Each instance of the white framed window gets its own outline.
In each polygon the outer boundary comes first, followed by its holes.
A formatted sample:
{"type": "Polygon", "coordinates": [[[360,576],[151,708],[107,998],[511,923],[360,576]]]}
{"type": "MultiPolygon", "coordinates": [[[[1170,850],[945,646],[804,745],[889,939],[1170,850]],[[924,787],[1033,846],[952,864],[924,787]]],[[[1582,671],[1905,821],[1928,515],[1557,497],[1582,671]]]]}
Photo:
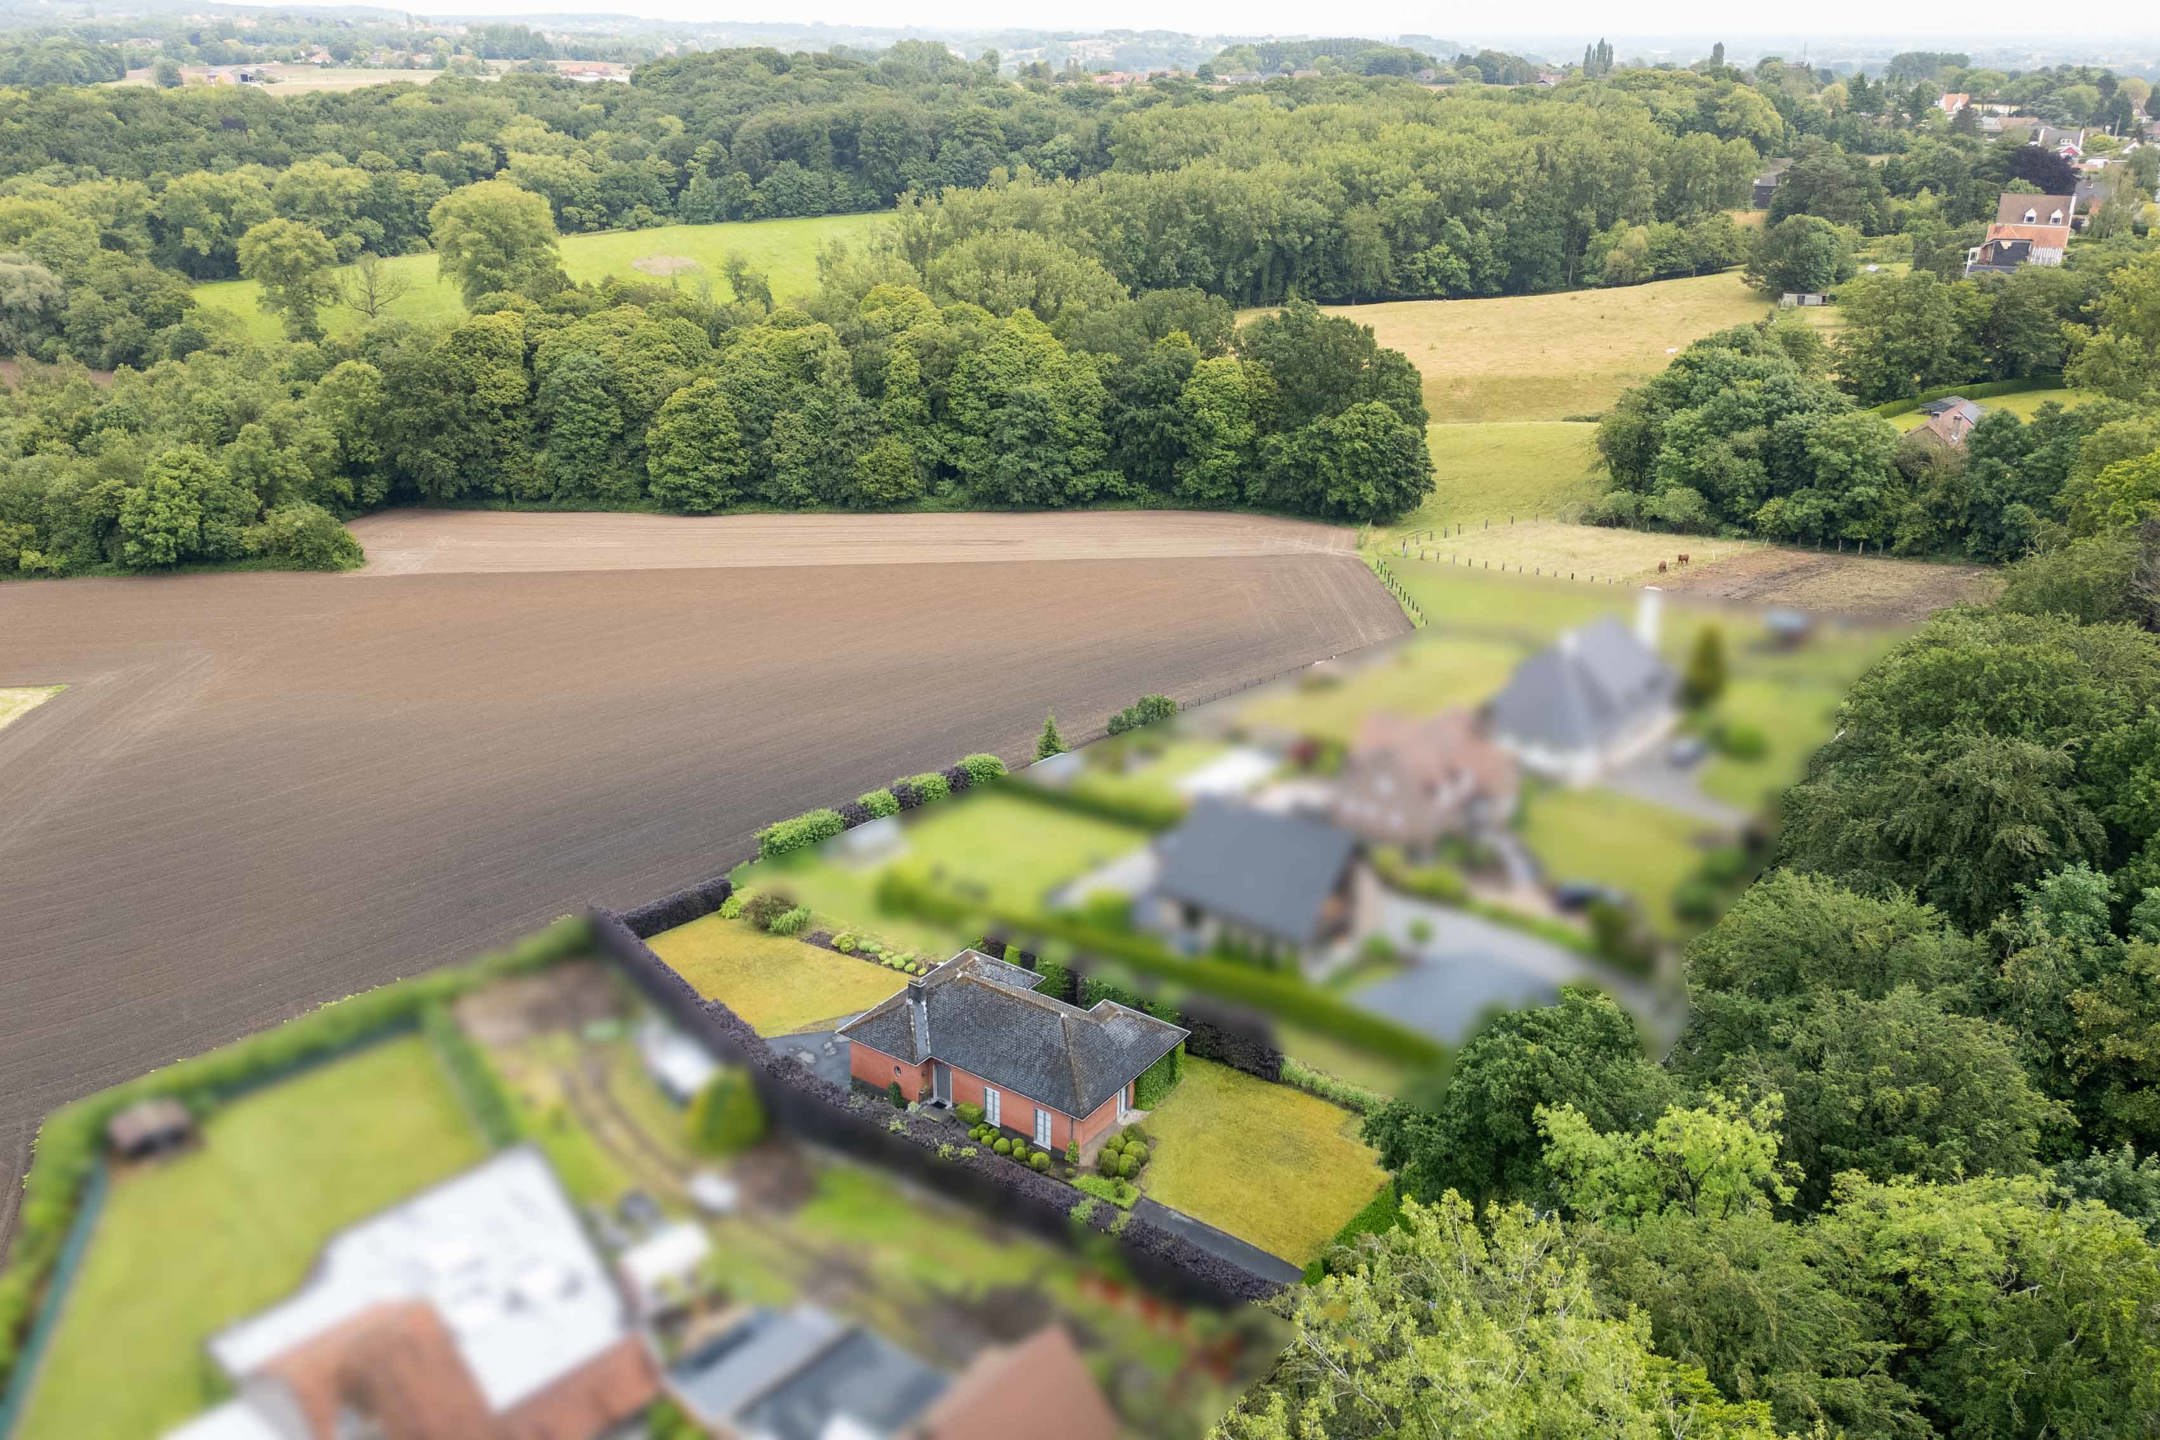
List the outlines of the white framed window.
{"type": "Polygon", "coordinates": [[[993,1126],[1001,1124],[1001,1093],[997,1090],[986,1086],[984,1090],[984,1110],[986,1122],[993,1126]]]}
{"type": "Polygon", "coordinates": [[[1046,1149],[1052,1144],[1052,1113],[1039,1107],[1034,1110],[1034,1139],[1037,1146],[1046,1149]]]}
{"type": "Polygon", "coordinates": [[[1117,1098],[1117,1117],[1120,1124],[1126,1121],[1130,1113],[1130,1103],[1131,1087],[1127,1086],[1119,1091],[1117,1098]]]}

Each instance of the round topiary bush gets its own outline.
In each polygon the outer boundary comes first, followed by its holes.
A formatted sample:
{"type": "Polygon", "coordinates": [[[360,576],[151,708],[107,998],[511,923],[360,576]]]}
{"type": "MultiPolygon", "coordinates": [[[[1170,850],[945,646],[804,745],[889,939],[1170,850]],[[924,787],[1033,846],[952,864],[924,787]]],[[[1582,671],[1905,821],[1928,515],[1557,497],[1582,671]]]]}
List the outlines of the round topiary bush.
{"type": "Polygon", "coordinates": [[[1049,1169],[1050,1163],[1049,1157],[1045,1152],[1037,1151],[1029,1157],[1029,1164],[1036,1172],[1045,1172],[1049,1169]]]}
{"type": "Polygon", "coordinates": [[[1128,1153],[1117,1158],[1117,1175],[1121,1178],[1129,1179],[1137,1173],[1139,1167],[1128,1153]]]}
{"type": "Polygon", "coordinates": [[[857,949],[857,941],[852,934],[843,932],[835,937],[833,941],[833,948],[840,953],[853,955],[857,949]]]}
{"type": "Polygon", "coordinates": [[[1116,1152],[1106,1147],[1098,1156],[1097,1167],[1099,1173],[1107,1177],[1114,1177],[1117,1173],[1119,1157],[1116,1152]]]}
{"type": "Polygon", "coordinates": [[[998,1155],[1011,1155],[1011,1140],[1001,1137],[994,1142],[993,1149],[998,1155]]]}
{"type": "Polygon", "coordinates": [[[1145,1165],[1150,1157],[1148,1147],[1143,1144],[1135,1143],[1126,1148],[1122,1153],[1123,1158],[1129,1161],[1137,1168],[1145,1165]]]}

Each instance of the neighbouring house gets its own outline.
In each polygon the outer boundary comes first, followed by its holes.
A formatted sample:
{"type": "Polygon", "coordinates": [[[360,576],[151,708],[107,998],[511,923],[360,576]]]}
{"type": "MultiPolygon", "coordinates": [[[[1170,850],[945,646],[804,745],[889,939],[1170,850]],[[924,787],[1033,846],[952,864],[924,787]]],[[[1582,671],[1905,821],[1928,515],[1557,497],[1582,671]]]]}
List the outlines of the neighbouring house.
{"type": "Polygon", "coordinates": [[[1522,662],[1486,710],[1489,733],[1534,773],[1570,785],[1585,785],[1652,748],[1668,735],[1677,721],[1678,677],[1655,650],[1660,593],[1651,588],[1643,593],[1635,629],[1610,615],[1562,635],[1558,642],[1522,662]]]}
{"type": "Polygon", "coordinates": [[[1926,436],[1952,448],[1962,448],[1971,431],[1985,412],[1985,408],[1963,397],[1948,397],[1922,404],[1919,409],[1927,418],[1915,433],[1926,436]]]}
{"type": "Polygon", "coordinates": [[[152,1097],[126,1107],[115,1114],[107,1124],[107,1141],[112,1154],[123,1160],[142,1160],[182,1150],[194,1141],[196,1132],[192,1115],[184,1104],[172,1097],[152,1097]]]}
{"type": "Polygon", "coordinates": [[[948,1106],[979,1105],[987,1122],[1030,1138],[1039,1148],[1061,1150],[1072,1143],[1087,1151],[1130,1117],[1137,1078],[1187,1037],[1187,1030],[1106,999],[1086,1009],[1035,992],[1041,976],[969,948],[944,962],[837,1031],[849,1044],[851,1078],[882,1092],[897,1083],[906,1099],[948,1106]]]}
{"type": "Polygon", "coordinates": [[[658,1394],[658,1374],[620,1294],[546,1161],[535,1148],[521,1145],[342,1231],[328,1242],[312,1275],[289,1298],[212,1336],[209,1356],[238,1394],[167,1436],[169,1440],[522,1440],[594,1440],[640,1416],[658,1394]]]}
{"type": "Polygon", "coordinates": [[[1515,757],[1484,735],[1479,716],[1470,709],[1454,709],[1426,719],[1376,711],[1363,718],[1341,774],[1332,811],[1334,823],[1368,844],[1397,846],[1417,857],[1430,852],[1440,839],[1505,823],[1515,810],[1520,794],[1520,772],[1515,757]]]}
{"type": "Polygon", "coordinates": [[[908,1432],[908,1440],[1003,1440],[1021,1435],[1031,1440],[1117,1440],[1119,1423],[1066,1329],[1053,1324],[1021,1343],[985,1350],[924,1413],[908,1432]]]}
{"type": "Polygon", "coordinates": [[[1780,297],[1780,308],[1798,308],[1826,306],[1830,303],[1829,294],[1822,292],[1784,292],[1780,297]]]}
{"type": "Polygon", "coordinates": [[[1363,932],[1380,899],[1377,881],[1364,861],[1356,835],[1323,818],[1299,813],[1279,813],[1212,797],[1199,801],[1184,822],[1155,841],[1156,875],[1150,891],[1135,904],[1135,922],[1190,955],[1225,947],[1268,957],[1294,957],[1309,974],[1323,966],[1336,942],[1363,932]]]}
{"type": "Polygon", "coordinates": [[[1996,220],[1987,230],[1981,244],[1968,252],[1965,274],[2008,273],[2026,264],[2060,266],[2078,217],[2075,195],[2032,195],[2005,193],[2000,197],[1996,220]]]}
{"type": "Polygon", "coordinates": [[[1970,94],[1963,92],[1945,92],[1938,99],[1937,108],[1944,114],[1953,118],[1972,103],[1970,94]]]}
{"type": "Polygon", "coordinates": [[[2077,160],[2082,158],[2088,132],[2081,128],[2067,128],[2041,123],[2035,130],[2029,143],[2054,151],[2065,159],[2077,160]]]}
{"type": "Polygon", "coordinates": [[[665,1387],[681,1408],[708,1433],[734,1440],[885,1440],[900,1434],[946,1391],[947,1377],[869,1330],[846,1324],[815,1306],[803,1305],[787,1311],[757,1309],[720,1334],[689,1348],[666,1370],[665,1387]]]}
{"type": "Polygon", "coordinates": [[[1753,178],[1751,196],[1751,208],[1760,210],[1768,208],[1781,181],[1787,162],[1781,161],[1753,178]]]}

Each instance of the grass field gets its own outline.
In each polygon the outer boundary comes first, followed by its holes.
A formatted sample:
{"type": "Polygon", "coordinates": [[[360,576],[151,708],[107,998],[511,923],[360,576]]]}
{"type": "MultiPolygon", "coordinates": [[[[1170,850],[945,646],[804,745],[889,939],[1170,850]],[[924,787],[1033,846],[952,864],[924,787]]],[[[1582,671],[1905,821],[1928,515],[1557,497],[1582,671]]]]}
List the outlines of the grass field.
{"type": "Polygon", "coordinates": [[[432,1049],[417,1037],[386,1043],[235,1102],[210,1119],[197,1152],[116,1176],[17,1440],[83,1440],[87,1437],[153,1437],[219,1398],[220,1387],[202,1346],[215,1331],[286,1296],[303,1279],[333,1232],[479,1161],[484,1151],[432,1049]]]}
{"type": "MultiPolygon", "coordinates": [[[[1976,402],[1986,411],[2005,410],[2029,421],[2043,405],[2052,402],[2066,407],[2073,406],[2090,397],[2087,393],[2056,387],[1985,398],[1976,402]]],[[[1929,417],[1918,410],[1892,417],[1892,423],[1902,431],[1910,432],[1923,424],[1929,417]]]]}
{"type": "Polygon", "coordinates": [[[1379,710],[1425,716],[1455,707],[1479,704],[1499,690],[1528,649],[1522,645],[1499,640],[1449,635],[1429,637],[1397,649],[1331,683],[1298,685],[1273,692],[1241,710],[1241,720],[1350,744],[1365,716],[1379,710]]]}
{"type": "Polygon", "coordinates": [[[705,996],[724,1002],[762,1035],[779,1035],[824,1028],[825,1024],[866,1010],[899,989],[905,981],[897,972],[811,946],[796,939],[765,934],[745,922],[711,915],[651,938],[652,949],[705,996]]]}
{"type": "Polygon", "coordinates": [[[1155,1143],[1142,1188],[1155,1199],[1299,1265],[1311,1260],[1371,1197],[1384,1177],[1375,1154],[1358,1138],[1359,1118],[1331,1104],[1287,1087],[1267,1083],[1221,1065],[1187,1057],[1179,1085],[1144,1122],[1155,1143]]]}
{"type": "Polygon", "coordinates": [[[1678,933],[1671,902],[1673,889],[1696,870],[1704,852],[1695,842],[1705,827],[1697,820],[1650,803],[1604,789],[1574,790],[1547,789],[1530,796],[1520,831],[1555,882],[1589,881],[1615,887],[1635,897],[1652,926],[1663,934],[1678,933]]]}
{"type": "Polygon", "coordinates": [[[34,686],[24,687],[0,688],[0,729],[61,692],[62,686],[34,686]]]}
{"type": "Polygon", "coordinates": [[[1663,369],[1677,349],[1712,332],[1763,318],[1771,308],[1762,297],[1744,286],[1735,272],[1618,288],[1477,300],[1396,302],[1334,309],[1373,328],[1380,344],[1403,351],[1426,377],[1425,396],[1432,420],[1445,424],[1560,419],[1599,414],[1626,388],[1663,369]]]}
{"type": "Polygon", "coordinates": [[[1416,511],[1378,533],[1383,538],[1420,533],[1452,524],[1504,520],[1511,516],[1553,516],[1596,497],[1603,487],[1594,471],[1594,424],[1558,421],[1511,421],[1468,424],[1434,423],[1427,428],[1436,484],[1432,496],[1416,511]]]}
{"type": "Polygon", "coordinates": [[[1437,535],[1421,544],[1411,542],[1409,557],[1401,556],[1402,540],[1381,552],[1400,578],[1422,549],[1429,558],[1423,563],[1443,567],[1454,565],[1489,570],[1575,577],[1581,582],[1611,578],[1636,585],[1659,580],[1658,563],[1676,564],[1678,554],[1688,553],[1694,565],[1708,564],[1760,546],[1752,542],[1574,524],[1556,520],[1520,520],[1483,526],[1471,521],[1460,534],[1437,535]]]}
{"type": "MultiPolygon", "coordinates": [[[[275,82],[258,86],[268,94],[279,95],[348,91],[373,85],[400,82],[425,85],[445,73],[438,70],[377,67],[341,67],[291,63],[247,64],[248,71],[275,76],[275,82]]],[[[243,66],[181,66],[184,84],[202,84],[212,72],[234,73],[243,66]]],[[[150,86],[155,83],[152,67],[141,67],[128,71],[124,79],[104,83],[116,85],[150,86]]]]}
{"type": "MultiPolygon", "coordinates": [[[[716,295],[728,295],[720,270],[729,254],[739,253],[768,276],[778,299],[807,295],[816,286],[816,253],[828,240],[861,238],[884,219],[879,214],[857,214],[568,235],[561,238],[562,267],[574,282],[592,282],[610,275],[671,281],[692,290],[709,284],[716,295]]],[[[457,289],[438,277],[436,256],[426,253],[391,258],[385,267],[409,281],[412,289],[384,311],[388,317],[413,321],[449,320],[463,312],[457,289]]],[[[251,280],[198,284],[193,292],[200,305],[240,316],[253,337],[269,340],[281,333],[279,319],[259,308],[259,287],[251,280]]],[[[333,334],[354,328],[361,322],[357,312],[341,306],[324,311],[324,324],[333,334]]]]}

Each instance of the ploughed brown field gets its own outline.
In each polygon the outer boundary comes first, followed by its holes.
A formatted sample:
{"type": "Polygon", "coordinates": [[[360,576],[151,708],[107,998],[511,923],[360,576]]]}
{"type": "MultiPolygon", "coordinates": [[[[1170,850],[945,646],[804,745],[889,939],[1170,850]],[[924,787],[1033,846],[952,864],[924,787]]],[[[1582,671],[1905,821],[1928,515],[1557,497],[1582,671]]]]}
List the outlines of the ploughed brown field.
{"type": "Polygon", "coordinates": [[[377,560],[356,575],[227,574],[0,585],[0,686],[66,685],[0,733],[0,1172],[0,1235],[6,1232],[31,1129],[52,1105],[376,983],[472,954],[595,901],[625,907],[733,864],[763,823],[983,749],[1023,759],[1047,709],[1077,738],[1147,690],[1198,701],[1403,632],[1407,624],[1337,529],[1260,518],[1118,513],[1050,516],[747,517],[739,521],[473,514],[380,516],[357,527],[377,560]],[[660,568],[627,568],[643,549],[660,568]]]}

